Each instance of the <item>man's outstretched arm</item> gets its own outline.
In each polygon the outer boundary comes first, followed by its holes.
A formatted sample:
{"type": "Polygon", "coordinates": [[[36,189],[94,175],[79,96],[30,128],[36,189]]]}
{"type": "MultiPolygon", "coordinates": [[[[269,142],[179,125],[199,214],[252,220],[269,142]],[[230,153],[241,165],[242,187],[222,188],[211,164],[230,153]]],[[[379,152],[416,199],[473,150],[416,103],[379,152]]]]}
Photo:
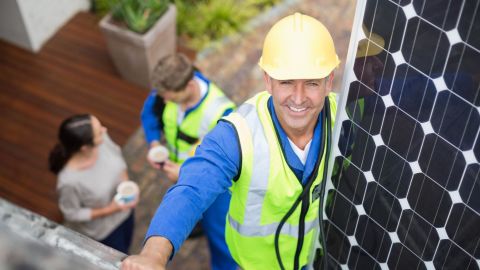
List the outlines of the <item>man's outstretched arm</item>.
{"type": "Polygon", "coordinates": [[[147,232],[145,246],[140,254],[127,258],[122,269],[164,269],[166,263],[179,249],[203,213],[220,194],[227,192],[233,178],[238,174],[240,159],[239,147],[235,138],[237,135],[235,129],[228,123],[220,122],[204,139],[198,148],[194,157],[188,159],[181,168],[179,181],[176,185],[169,189],[153,218],[147,232]],[[152,254],[152,252],[161,252],[161,254],[152,254]]]}

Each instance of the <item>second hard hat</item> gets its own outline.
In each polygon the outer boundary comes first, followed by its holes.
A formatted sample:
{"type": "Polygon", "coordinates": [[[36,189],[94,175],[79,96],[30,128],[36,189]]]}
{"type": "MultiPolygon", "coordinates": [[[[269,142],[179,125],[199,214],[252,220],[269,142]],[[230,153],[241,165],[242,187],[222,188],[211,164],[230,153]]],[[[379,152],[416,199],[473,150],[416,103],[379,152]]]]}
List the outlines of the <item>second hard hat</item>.
{"type": "Polygon", "coordinates": [[[338,65],[340,62],[335,50],[334,42],[330,34],[324,25],[314,18],[300,13],[295,13],[284,18],[277,22],[270,30],[265,38],[262,55],[259,61],[259,66],[271,77],[278,80],[301,79],[318,79],[327,77],[338,65]]]}

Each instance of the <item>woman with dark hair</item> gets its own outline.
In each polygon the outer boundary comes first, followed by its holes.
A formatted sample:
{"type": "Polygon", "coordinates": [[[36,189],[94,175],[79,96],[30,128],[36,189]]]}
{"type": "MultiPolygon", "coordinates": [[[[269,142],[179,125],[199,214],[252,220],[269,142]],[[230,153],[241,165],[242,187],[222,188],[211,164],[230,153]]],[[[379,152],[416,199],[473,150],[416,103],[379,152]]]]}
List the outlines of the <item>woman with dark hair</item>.
{"type": "Polygon", "coordinates": [[[72,116],[63,121],[59,129],[58,137],[59,141],[52,150],[49,157],[49,169],[58,176],[57,185],[57,190],[59,197],[59,207],[64,216],[68,226],[104,244],[127,254],[131,241],[134,227],[133,210],[138,201],[138,195],[135,201],[125,204],[119,204],[113,199],[118,185],[123,181],[128,180],[127,167],[119,147],[109,137],[106,130],[95,116],[85,114],[72,116]]]}

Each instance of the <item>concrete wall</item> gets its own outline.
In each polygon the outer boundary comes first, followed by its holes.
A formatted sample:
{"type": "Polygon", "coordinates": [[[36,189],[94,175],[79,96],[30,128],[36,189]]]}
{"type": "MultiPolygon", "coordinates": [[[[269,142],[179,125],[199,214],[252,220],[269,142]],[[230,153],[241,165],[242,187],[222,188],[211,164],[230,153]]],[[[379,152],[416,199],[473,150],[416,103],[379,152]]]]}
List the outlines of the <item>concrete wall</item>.
{"type": "Polygon", "coordinates": [[[79,11],[84,11],[90,8],[90,0],[2,0],[0,3],[0,38],[23,48],[34,52],[38,52],[46,41],[50,38],[72,17],[79,11]]]}
{"type": "Polygon", "coordinates": [[[120,262],[126,255],[89,238],[62,226],[34,213],[10,203],[0,198],[0,269],[67,269],[71,270],[78,269],[94,269],[109,270],[118,269],[120,262]]]}

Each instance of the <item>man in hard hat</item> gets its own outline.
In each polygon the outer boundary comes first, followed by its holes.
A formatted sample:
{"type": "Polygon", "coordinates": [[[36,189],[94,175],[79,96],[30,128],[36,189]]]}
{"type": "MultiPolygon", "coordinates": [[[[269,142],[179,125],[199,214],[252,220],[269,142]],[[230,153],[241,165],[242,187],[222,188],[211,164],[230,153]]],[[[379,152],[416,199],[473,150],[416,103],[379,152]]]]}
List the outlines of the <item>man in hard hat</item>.
{"type": "Polygon", "coordinates": [[[333,71],[339,63],[331,36],[326,28],[314,18],[296,13],[279,20],[267,34],[259,64],[264,71],[264,79],[267,91],[259,93],[242,105],[237,111],[224,118],[204,139],[193,157],[185,162],[180,172],[179,183],[168,192],[154,217],[147,233],[145,245],[140,254],[128,257],[122,264],[122,269],[164,269],[168,261],[178,250],[197,220],[218,195],[229,189],[233,192],[226,223],[226,240],[232,256],[242,269],[304,269],[310,260],[309,256],[318,231],[319,199],[319,188],[325,176],[329,136],[336,111],[335,98],[330,94],[333,78],[333,71]],[[169,209],[175,209],[178,214],[165,216],[169,209]]]}
{"type": "MultiPolygon", "coordinates": [[[[168,159],[161,165],[152,160],[148,160],[154,168],[162,170],[170,180],[176,182],[178,177],[180,166],[193,153],[194,149],[202,139],[216,124],[219,119],[235,109],[235,104],[227,98],[219,87],[209,80],[195,68],[192,62],[184,54],[174,54],[162,58],[157,64],[153,71],[152,82],[154,88],[145,101],[141,116],[143,129],[150,148],[158,146],[163,136],[170,154],[168,159]]],[[[218,195],[215,200],[204,212],[201,222],[202,227],[207,237],[211,256],[211,270],[235,270],[237,266],[231,256],[225,242],[225,220],[231,195],[227,191],[218,195]]],[[[168,214],[179,214],[173,207],[168,214]]],[[[198,229],[191,234],[198,234],[198,229]]]]}

